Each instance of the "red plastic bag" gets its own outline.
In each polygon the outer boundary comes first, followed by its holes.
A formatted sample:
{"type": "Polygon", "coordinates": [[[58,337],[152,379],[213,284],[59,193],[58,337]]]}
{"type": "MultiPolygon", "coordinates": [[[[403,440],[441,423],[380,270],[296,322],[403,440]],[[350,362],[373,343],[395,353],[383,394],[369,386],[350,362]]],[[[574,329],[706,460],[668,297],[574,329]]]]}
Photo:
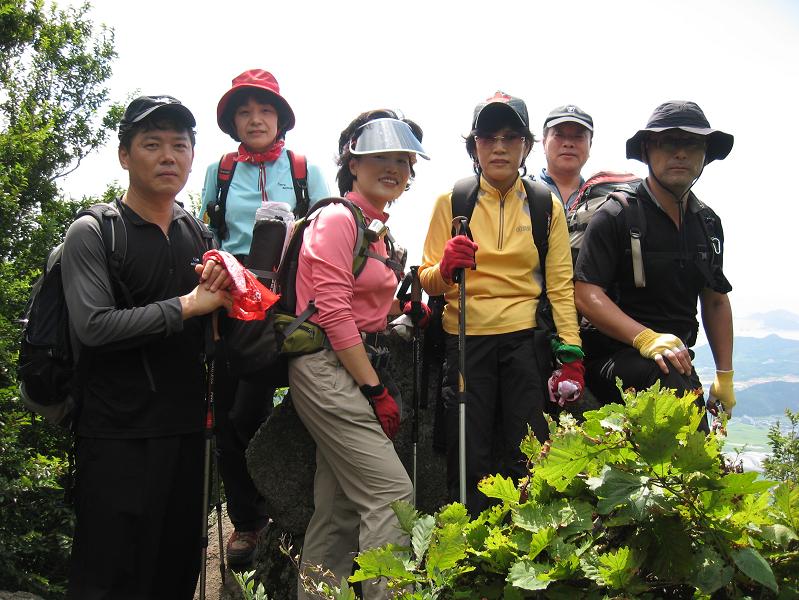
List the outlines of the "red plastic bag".
{"type": "Polygon", "coordinates": [[[233,298],[232,306],[228,314],[231,318],[247,321],[264,319],[269,308],[278,301],[279,296],[267,288],[230,253],[218,250],[209,250],[203,256],[203,263],[210,259],[223,265],[230,275],[232,282],[229,290],[233,298]]]}

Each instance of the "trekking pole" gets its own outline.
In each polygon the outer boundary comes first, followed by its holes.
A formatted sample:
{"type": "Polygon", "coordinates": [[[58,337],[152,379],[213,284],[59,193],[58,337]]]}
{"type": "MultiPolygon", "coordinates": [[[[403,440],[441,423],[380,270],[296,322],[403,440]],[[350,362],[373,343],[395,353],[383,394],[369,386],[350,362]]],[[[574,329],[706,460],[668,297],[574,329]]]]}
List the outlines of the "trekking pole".
{"type": "Polygon", "coordinates": [[[415,507],[417,503],[417,487],[418,483],[417,470],[417,451],[419,438],[420,384],[421,351],[419,322],[422,318],[421,297],[421,287],[418,274],[418,266],[410,266],[411,278],[411,317],[413,324],[413,340],[412,345],[413,367],[413,392],[412,401],[413,411],[412,434],[412,503],[415,507]]]}
{"type": "MultiPolygon", "coordinates": [[[[460,502],[466,506],[466,405],[465,380],[466,306],[466,276],[465,269],[457,269],[453,274],[453,281],[459,284],[458,341],[459,362],[458,367],[458,393],[459,415],[459,474],[460,502]]],[[[467,217],[455,217],[452,222],[452,236],[464,235],[471,238],[467,217]]]]}
{"type": "MultiPolygon", "coordinates": [[[[214,394],[211,392],[209,405],[212,421],[212,431],[214,435],[212,438],[213,450],[212,454],[215,460],[214,479],[216,493],[215,512],[216,510],[219,554],[219,565],[221,581],[224,585],[226,576],[225,549],[223,538],[222,511],[220,456],[219,450],[215,435],[215,423],[216,425],[214,394]]],[[[215,313],[212,318],[213,328],[213,340],[215,344],[220,340],[218,325],[218,313],[215,313]]]]}
{"type": "MultiPolygon", "coordinates": [[[[201,551],[202,569],[200,574],[199,593],[199,600],[206,600],[206,586],[207,554],[209,538],[208,533],[208,508],[210,503],[212,456],[216,454],[214,439],[214,391],[215,359],[211,358],[208,362],[207,381],[207,409],[204,433],[205,441],[203,490],[202,507],[201,551]]],[[[217,526],[220,533],[220,566],[222,578],[224,584],[224,560],[222,540],[221,506],[220,502],[221,494],[217,493],[217,526]]],[[[214,343],[219,340],[218,327],[218,313],[214,313],[212,320],[212,339],[214,343]]],[[[219,492],[218,483],[218,463],[217,466],[217,492],[219,492]]]]}
{"type": "Polygon", "coordinates": [[[212,358],[208,363],[207,382],[207,409],[204,433],[205,439],[202,511],[201,549],[202,565],[199,587],[199,600],[205,600],[206,594],[206,579],[208,538],[208,509],[210,492],[211,450],[213,434],[213,418],[212,403],[214,380],[214,361],[212,358]]]}

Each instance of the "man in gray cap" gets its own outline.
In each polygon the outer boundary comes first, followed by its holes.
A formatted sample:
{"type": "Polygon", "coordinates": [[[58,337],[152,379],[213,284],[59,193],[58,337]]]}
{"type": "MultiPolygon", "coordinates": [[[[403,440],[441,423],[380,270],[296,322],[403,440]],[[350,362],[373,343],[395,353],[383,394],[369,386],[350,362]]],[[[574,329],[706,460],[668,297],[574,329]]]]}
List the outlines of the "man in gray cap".
{"type": "Polygon", "coordinates": [[[80,404],[74,423],[76,435],[76,524],[72,548],[68,597],[84,599],[107,598],[192,598],[200,568],[205,417],[206,411],[203,360],[207,314],[231,303],[227,271],[213,261],[199,264],[212,243],[211,233],[175,201],[187,181],[194,155],[194,117],[187,108],[171,96],[142,96],[130,102],[120,123],[118,157],[129,176],[128,190],[105,211],[116,224],[106,233],[108,217],[81,216],[69,227],[62,253],[62,281],[74,338],[81,352],[78,361],[80,404]],[[107,241],[120,231],[112,254],[107,241]]]}
{"type": "Polygon", "coordinates": [[[556,195],[567,210],[574,201],[581,186],[585,182],[580,172],[588,159],[593,137],[593,121],[590,115],[575,105],[565,105],[554,108],[545,119],[543,130],[543,143],[547,165],[541,172],[540,179],[556,195]]]}
{"type": "Polygon", "coordinates": [[[716,363],[716,376],[709,393],[708,409],[715,412],[720,404],[729,415],[735,403],[732,357],[733,338],[731,306],[727,294],[732,289],[722,270],[724,236],[719,217],[690,191],[709,162],[726,158],[733,146],[733,136],[711,128],[702,110],[693,102],[671,101],[657,107],[646,125],[627,141],[626,156],[646,163],[650,172],[625,205],[607,201],[589,223],[575,269],[575,300],[578,309],[592,324],[582,331],[586,360],[586,383],[603,402],[620,401],[615,378],[620,378],[625,388],[645,389],[657,381],[681,394],[702,387],[691,362],[699,326],[696,317],[697,299],[701,305],[703,325],[716,363]]]}

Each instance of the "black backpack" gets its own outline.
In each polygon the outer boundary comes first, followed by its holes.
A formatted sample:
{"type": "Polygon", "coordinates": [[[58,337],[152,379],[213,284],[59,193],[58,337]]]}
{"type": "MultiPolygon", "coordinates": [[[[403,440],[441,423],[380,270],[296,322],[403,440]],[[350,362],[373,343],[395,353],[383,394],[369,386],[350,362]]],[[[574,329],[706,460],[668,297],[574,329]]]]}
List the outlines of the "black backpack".
{"type": "MultiPolygon", "coordinates": [[[[232,152],[223,155],[219,162],[217,174],[217,194],[215,199],[209,202],[206,208],[209,224],[221,240],[228,238],[228,230],[226,222],[226,202],[231,181],[236,168],[238,152],[232,152]]],[[[307,161],[305,156],[286,150],[289,163],[296,200],[294,211],[295,217],[300,218],[306,214],[310,205],[310,199],[308,190],[307,161]]]]}
{"type": "MultiPolygon", "coordinates": [[[[397,273],[401,273],[404,266],[402,262],[394,259],[396,252],[393,238],[388,232],[384,238],[389,259],[376,254],[369,249],[370,243],[376,239],[367,226],[365,217],[359,207],[345,198],[333,197],[317,201],[306,216],[294,222],[287,247],[278,267],[274,288],[281,298],[269,311],[263,321],[238,321],[226,318],[223,322],[228,371],[235,376],[256,381],[268,386],[281,387],[288,385],[287,368],[287,358],[315,352],[323,348],[325,335],[321,327],[307,320],[318,310],[312,299],[306,307],[296,307],[296,279],[304,232],[324,207],[333,204],[342,204],[350,210],[356,223],[357,234],[353,250],[352,273],[356,279],[365,267],[368,258],[373,258],[385,263],[397,273]]],[[[258,277],[268,287],[272,287],[272,280],[258,277]]]]}
{"type": "MultiPolygon", "coordinates": [[[[62,242],[50,252],[40,277],[33,285],[22,321],[23,326],[17,373],[20,386],[20,396],[25,406],[54,424],[69,426],[73,419],[77,401],[76,392],[83,372],[81,368],[85,363],[77,360],[70,338],[69,316],[61,276],[61,258],[63,247],[62,242]]],[[[78,213],[76,219],[89,214],[99,223],[108,265],[108,270],[117,307],[133,307],[133,302],[129,290],[120,277],[126,254],[127,238],[125,225],[120,213],[120,200],[113,203],[94,205],[78,213]]],[[[204,247],[210,249],[213,243],[212,235],[205,226],[187,212],[194,232],[204,247]]]]}
{"type": "MultiPolygon", "coordinates": [[[[636,194],[637,185],[641,183],[641,178],[629,173],[621,173],[602,171],[591,176],[581,187],[573,204],[566,214],[572,252],[573,264],[576,264],[585,231],[594,214],[608,201],[616,201],[622,208],[630,238],[630,251],[635,285],[639,288],[646,287],[646,278],[643,258],[647,225],[644,211],[636,194]]],[[[712,267],[719,259],[721,252],[721,242],[716,230],[716,220],[711,210],[697,199],[699,208],[697,214],[708,242],[707,246],[696,249],[700,259],[697,263],[708,283],[712,283],[712,267]]],[[[680,257],[678,252],[658,252],[661,257],[669,256],[680,257]]]]}

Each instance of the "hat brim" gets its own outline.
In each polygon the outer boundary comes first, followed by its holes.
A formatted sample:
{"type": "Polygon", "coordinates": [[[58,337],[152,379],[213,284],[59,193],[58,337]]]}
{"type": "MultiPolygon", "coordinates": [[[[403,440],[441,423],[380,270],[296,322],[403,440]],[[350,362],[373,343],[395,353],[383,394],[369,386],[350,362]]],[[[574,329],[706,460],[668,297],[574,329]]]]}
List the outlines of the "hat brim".
{"type": "Polygon", "coordinates": [[[380,118],[368,122],[361,127],[357,136],[350,144],[350,152],[354,155],[365,155],[389,152],[404,152],[413,153],[429,160],[429,156],[425,151],[408,124],[400,120],[391,118],[380,118]]]}
{"type": "Polygon", "coordinates": [[[545,129],[564,123],[568,122],[572,122],[581,125],[587,129],[593,132],[593,126],[585,121],[578,118],[574,116],[565,116],[563,117],[555,118],[545,124],[545,129]]]}
{"type": "Polygon", "coordinates": [[[233,96],[240,91],[247,89],[256,90],[267,93],[280,114],[284,132],[292,129],[295,125],[295,116],[292,109],[287,101],[279,94],[263,86],[246,83],[235,85],[222,96],[217,106],[217,122],[220,129],[229,135],[234,135],[236,131],[229,131],[230,122],[225,118],[228,105],[233,96]]]}
{"type": "Polygon", "coordinates": [[[481,108],[477,115],[473,120],[473,130],[484,130],[486,120],[503,113],[509,116],[520,128],[526,128],[527,126],[523,119],[514,108],[507,103],[494,101],[487,104],[481,108]]]}
{"type": "Polygon", "coordinates": [[[707,148],[705,154],[705,165],[715,160],[722,160],[728,156],[734,144],[734,136],[721,131],[710,128],[683,126],[671,127],[655,127],[642,129],[626,141],[626,155],[628,159],[633,159],[644,162],[641,150],[641,143],[648,133],[657,133],[669,130],[680,130],[706,137],[707,148]]]}
{"type": "Polygon", "coordinates": [[[180,121],[185,123],[192,128],[196,126],[196,120],[192,113],[185,105],[176,103],[156,105],[138,115],[132,123],[136,123],[140,122],[146,118],[157,113],[163,113],[164,116],[169,113],[178,118],[180,121]]]}

